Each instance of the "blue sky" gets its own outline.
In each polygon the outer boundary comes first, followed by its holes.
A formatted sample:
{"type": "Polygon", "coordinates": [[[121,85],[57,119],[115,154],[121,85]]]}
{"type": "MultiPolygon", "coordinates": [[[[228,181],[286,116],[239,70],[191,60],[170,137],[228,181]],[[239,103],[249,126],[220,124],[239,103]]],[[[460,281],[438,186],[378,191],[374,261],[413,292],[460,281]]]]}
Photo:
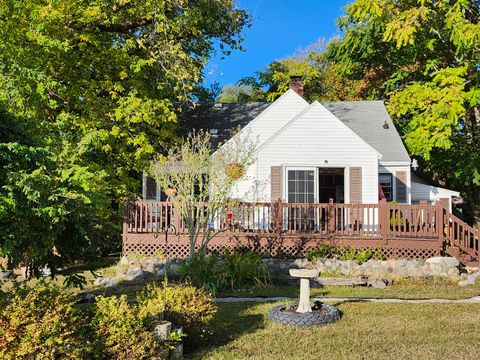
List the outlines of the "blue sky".
{"type": "Polygon", "coordinates": [[[220,60],[219,56],[213,58],[205,69],[205,84],[209,84],[216,80],[221,86],[236,83],[240,78],[253,75],[258,70],[268,65],[271,61],[292,55],[298,50],[315,42],[320,38],[328,39],[340,33],[335,21],[342,13],[342,7],[350,1],[343,0],[238,0],[239,6],[249,11],[253,16],[252,27],[244,32],[245,40],[243,45],[246,49],[245,53],[236,51],[224,60],[220,60]]]}

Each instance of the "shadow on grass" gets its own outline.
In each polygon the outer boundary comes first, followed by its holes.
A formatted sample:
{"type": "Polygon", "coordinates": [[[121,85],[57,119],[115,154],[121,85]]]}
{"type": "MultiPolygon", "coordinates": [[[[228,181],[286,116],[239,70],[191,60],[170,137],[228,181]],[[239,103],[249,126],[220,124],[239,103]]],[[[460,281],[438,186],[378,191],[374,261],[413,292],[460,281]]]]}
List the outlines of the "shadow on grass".
{"type": "Polygon", "coordinates": [[[217,304],[218,310],[213,323],[213,335],[201,347],[185,349],[185,354],[186,358],[202,358],[203,355],[214,348],[224,346],[245,334],[264,328],[267,317],[266,315],[249,313],[249,309],[259,304],[252,302],[236,302],[234,303],[221,303],[217,304]]]}

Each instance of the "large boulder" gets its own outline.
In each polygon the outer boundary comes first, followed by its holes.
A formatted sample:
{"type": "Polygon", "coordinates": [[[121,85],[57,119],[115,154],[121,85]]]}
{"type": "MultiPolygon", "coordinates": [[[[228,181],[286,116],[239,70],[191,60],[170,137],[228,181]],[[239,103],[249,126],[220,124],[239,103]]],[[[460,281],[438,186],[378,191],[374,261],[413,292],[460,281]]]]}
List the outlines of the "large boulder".
{"type": "Polygon", "coordinates": [[[430,264],[436,264],[440,265],[444,267],[456,267],[460,265],[459,260],[453,257],[433,257],[426,260],[425,263],[430,264]]]}

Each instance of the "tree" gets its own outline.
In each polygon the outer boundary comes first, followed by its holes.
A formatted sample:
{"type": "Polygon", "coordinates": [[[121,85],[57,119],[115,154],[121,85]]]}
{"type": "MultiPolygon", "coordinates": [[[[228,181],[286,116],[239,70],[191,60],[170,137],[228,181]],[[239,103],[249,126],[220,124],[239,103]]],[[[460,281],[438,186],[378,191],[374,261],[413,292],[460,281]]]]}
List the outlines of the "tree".
{"type": "Polygon", "coordinates": [[[254,96],[245,96],[243,101],[274,101],[289,89],[290,76],[301,76],[305,89],[304,98],[309,101],[345,101],[358,99],[359,85],[358,81],[350,80],[345,77],[340,75],[334,62],[328,61],[324,53],[325,49],[332,40],[320,39],[303,49],[299,49],[295,55],[272,62],[263,70],[258,71],[255,76],[242,79],[239,81],[237,86],[232,89],[227,88],[222,91],[232,93],[235,91],[241,94],[249,92],[242,91],[242,87],[248,86],[252,91],[254,96]]]}
{"type": "Polygon", "coordinates": [[[114,232],[116,228],[105,213],[109,200],[106,194],[96,191],[103,178],[92,178],[92,174],[79,167],[74,169],[63,169],[57,166],[60,157],[47,147],[37,144],[29,133],[26,122],[16,119],[4,113],[0,113],[1,124],[0,133],[5,142],[0,143],[0,235],[0,257],[7,256],[10,267],[22,264],[27,267],[27,275],[41,275],[40,269],[47,264],[53,271],[80,258],[94,259],[110,250],[116,237],[114,232]]]}
{"type": "Polygon", "coordinates": [[[225,86],[222,88],[217,100],[222,103],[247,102],[260,102],[265,101],[265,93],[257,86],[239,84],[234,86],[230,85],[225,86]]]}
{"type": "Polygon", "coordinates": [[[188,230],[190,247],[190,256],[194,255],[198,246],[200,253],[204,254],[211,239],[217,232],[209,225],[218,220],[222,209],[235,203],[231,196],[231,192],[236,182],[245,176],[246,168],[252,164],[255,145],[247,136],[238,133],[212,154],[211,150],[210,135],[204,132],[190,133],[180,145],[169,149],[167,155],[159,157],[151,166],[150,173],[156,179],[157,183],[171,199],[176,216],[180,216],[188,230]]]}
{"type": "Polygon", "coordinates": [[[460,189],[469,206],[470,221],[479,216],[480,194],[480,142],[479,134],[480,114],[479,110],[480,98],[478,61],[480,45],[479,1],[469,0],[410,1],[378,0],[357,0],[347,5],[345,15],[339,19],[340,28],[344,31],[343,39],[331,44],[327,53],[328,59],[336,63],[341,75],[361,82],[363,97],[385,99],[388,103],[388,110],[403,133],[405,142],[411,154],[420,157],[424,166],[424,171],[437,178],[442,184],[460,189]]]}
{"type": "MultiPolygon", "coordinates": [[[[94,2],[33,0],[26,2],[15,0],[0,0],[0,101],[15,119],[22,119],[35,146],[36,155],[29,153],[32,149],[6,145],[6,157],[13,156],[8,170],[11,174],[37,174],[44,171],[51,175],[53,183],[40,189],[46,182],[32,183],[33,191],[41,191],[48,203],[60,187],[62,196],[69,192],[70,186],[79,186],[90,194],[91,206],[74,208],[78,219],[95,209],[94,214],[101,214],[119,225],[109,236],[116,234],[117,247],[120,233],[120,205],[124,197],[130,197],[138,191],[141,170],[164,145],[176,140],[175,127],[175,104],[190,100],[192,91],[201,80],[203,67],[216,47],[226,56],[234,49],[241,49],[241,30],[250,21],[246,11],[237,8],[234,1],[204,0],[191,2],[184,0],[102,0],[94,2]]],[[[37,246],[48,248],[52,257],[38,257],[35,267],[69,258],[53,256],[54,252],[75,245],[70,242],[72,237],[60,239],[64,232],[56,233],[57,241],[45,240],[39,228],[24,229],[32,242],[43,242],[37,246]],[[69,241],[67,246],[59,248],[58,241],[69,241]]],[[[8,252],[7,243],[16,242],[19,247],[20,239],[11,228],[12,239],[0,238],[2,252],[8,252]]],[[[95,232],[77,232],[75,241],[88,245],[95,232]]],[[[12,219],[25,209],[23,200],[9,205],[12,219]]],[[[46,204],[54,213],[62,205],[60,201],[46,204]]],[[[2,182],[1,187],[10,186],[2,182]]]]}

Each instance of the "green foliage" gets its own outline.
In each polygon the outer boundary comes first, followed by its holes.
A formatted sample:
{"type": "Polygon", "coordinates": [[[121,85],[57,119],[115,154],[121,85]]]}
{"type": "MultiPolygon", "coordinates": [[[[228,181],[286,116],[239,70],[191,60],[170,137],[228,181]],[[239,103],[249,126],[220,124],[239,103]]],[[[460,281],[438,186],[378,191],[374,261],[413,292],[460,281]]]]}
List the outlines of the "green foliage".
{"type": "Polygon", "coordinates": [[[190,286],[176,286],[163,289],[151,286],[138,295],[136,303],[131,303],[126,296],[97,297],[95,304],[76,305],[75,296],[70,292],[51,283],[40,281],[36,286],[30,286],[26,283],[14,283],[14,288],[6,292],[0,291],[0,358],[5,359],[32,358],[39,359],[84,359],[89,358],[140,359],[154,357],[167,358],[168,351],[183,335],[174,334],[168,342],[161,341],[155,334],[154,329],[157,324],[164,319],[172,322],[174,326],[182,326],[189,342],[193,343],[205,340],[205,336],[210,333],[210,326],[216,311],[211,295],[204,291],[190,286]]]}
{"type": "Polygon", "coordinates": [[[32,358],[43,359],[65,358],[72,359],[83,359],[90,350],[86,341],[84,330],[86,325],[85,320],[74,306],[75,300],[73,296],[67,292],[52,285],[42,282],[33,288],[16,282],[12,290],[0,297],[0,358],[5,359],[32,358]]]}
{"type": "Polygon", "coordinates": [[[326,243],[322,243],[322,244],[315,248],[309,249],[307,251],[307,257],[310,261],[314,261],[320,258],[338,258],[341,254],[341,250],[337,245],[326,243]]]}
{"type": "Polygon", "coordinates": [[[324,243],[316,248],[310,249],[307,252],[307,258],[311,261],[315,261],[322,258],[331,259],[338,259],[343,261],[347,260],[351,260],[355,261],[359,264],[362,264],[367,261],[373,258],[380,260],[385,260],[380,248],[376,248],[375,250],[370,249],[360,250],[353,248],[346,247],[342,245],[337,245],[326,243],[324,243]]]}
{"type": "Polygon", "coordinates": [[[261,102],[266,100],[264,91],[258,86],[247,84],[239,84],[234,86],[230,85],[224,86],[221,90],[221,92],[216,100],[222,103],[249,102],[261,102]]]}
{"type": "Polygon", "coordinates": [[[191,93],[202,79],[202,68],[217,45],[222,56],[241,48],[241,31],[249,22],[249,16],[231,0],[223,1],[150,0],[142,1],[121,0],[88,2],[67,0],[51,2],[34,0],[22,3],[16,0],[0,0],[0,199],[0,256],[8,254],[12,267],[23,262],[36,272],[47,263],[53,271],[78,259],[84,260],[120,245],[121,204],[125,198],[137,195],[140,183],[140,173],[152,157],[163,149],[163,145],[176,140],[176,122],[175,102],[192,100],[191,93]]]}
{"type": "Polygon", "coordinates": [[[224,144],[212,154],[212,147],[210,134],[203,131],[193,131],[177,146],[166,149],[166,155],[159,155],[151,165],[150,172],[156,180],[158,185],[165,190],[177,212],[183,221],[183,225],[188,231],[189,238],[190,256],[193,256],[195,252],[205,253],[209,242],[216,230],[210,227],[210,223],[217,220],[219,211],[232,204],[231,193],[238,179],[243,176],[247,167],[253,163],[255,148],[256,144],[249,137],[249,133],[239,133],[224,144]]]}
{"type": "Polygon", "coordinates": [[[343,261],[350,260],[356,260],[357,255],[357,251],[354,249],[352,249],[346,248],[342,254],[339,259],[343,261]]]}
{"type": "Polygon", "coordinates": [[[206,255],[206,254],[197,253],[189,258],[186,262],[181,265],[179,271],[181,275],[185,277],[194,285],[205,289],[213,294],[215,294],[223,288],[225,284],[224,279],[224,275],[222,272],[221,261],[219,256],[215,253],[206,255]]]}
{"type": "Polygon", "coordinates": [[[139,359],[153,356],[158,353],[160,345],[159,340],[155,338],[153,328],[146,326],[147,322],[145,318],[139,315],[139,308],[135,305],[130,305],[125,294],[120,297],[97,297],[95,305],[95,315],[93,319],[94,330],[99,337],[95,345],[97,353],[105,355],[107,358],[124,359],[139,359]]]}
{"type": "Polygon", "coordinates": [[[267,266],[262,261],[262,257],[254,252],[250,251],[243,253],[238,253],[226,251],[221,257],[214,253],[208,255],[200,254],[196,254],[184,263],[180,269],[180,273],[196,286],[204,288],[214,294],[225,288],[235,288],[250,285],[263,287],[270,282],[270,273],[267,266]]]}
{"type": "Polygon", "coordinates": [[[212,296],[207,291],[190,286],[185,285],[162,288],[157,287],[153,285],[149,285],[144,292],[139,294],[137,300],[139,308],[139,317],[145,319],[157,319],[162,318],[171,322],[176,326],[182,326],[186,336],[186,342],[189,344],[197,344],[205,339],[211,332],[211,324],[216,311],[212,296]]]}
{"type": "Polygon", "coordinates": [[[332,43],[327,52],[327,57],[338,65],[339,72],[353,80],[362,81],[362,98],[387,99],[388,109],[402,133],[410,153],[420,157],[423,172],[445,185],[462,190],[462,194],[468,205],[466,213],[470,215],[470,221],[479,216],[480,192],[480,174],[478,167],[480,160],[479,136],[480,112],[478,53],[480,42],[480,30],[478,0],[434,1],[415,0],[410,2],[357,0],[346,5],[344,16],[339,19],[339,24],[344,33],[343,40],[332,43]]]}
{"type": "Polygon", "coordinates": [[[87,261],[93,261],[114,248],[117,237],[115,231],[121,231],[114,222],[119,222],[106,193],[96,191],[101,187],[103,179],[94,177],[82,167],[62,169],[57,165],[61,160],[57,153],[47,146],[38,146],[29,132],[25,130],[26,124],[3,113],[4,124],[11,129],[16,129],[22,133],[9,132],[10,138],[5,138],[8,142],[0,143],[0,229],[0,256],[8,256],[10,266],[24,265],[29,267],[30,275],[39,275],[39,269],[47,265],[54,275],[58,267],[65,267],[81,257],[87,261]]]}
{"type": "Polygon", "coordinates": [[[243,101],[274,101],[288,90],[291,76],[301,76],[304,87],[304,98],[310,101],[316,100],[321,101],[338,101],[353,100],[358,99],[359,83],[348,79],[338,74],[335,63],[327,61],[323,53],[324,45],[321,49],[309,47],[296,56],[286,58],[270,63],[264,70],[258,71],[255,77],[248,77],[240,80],[237,86],[225,88],[222,91],[224,102],[243,101]]]}
{"type": "Polygon", "coordinates": [[[222,271],[224,275],[224,281],[226,285],[232,289],[247,285],[252,285],[260,287],[266,286],[270,281],[270,273],[268,267],[263,263],[261,255],[258,254],[252,251],[248,251],[244,253],[232,252],[226,250],[222,257],[222,271]]]}

